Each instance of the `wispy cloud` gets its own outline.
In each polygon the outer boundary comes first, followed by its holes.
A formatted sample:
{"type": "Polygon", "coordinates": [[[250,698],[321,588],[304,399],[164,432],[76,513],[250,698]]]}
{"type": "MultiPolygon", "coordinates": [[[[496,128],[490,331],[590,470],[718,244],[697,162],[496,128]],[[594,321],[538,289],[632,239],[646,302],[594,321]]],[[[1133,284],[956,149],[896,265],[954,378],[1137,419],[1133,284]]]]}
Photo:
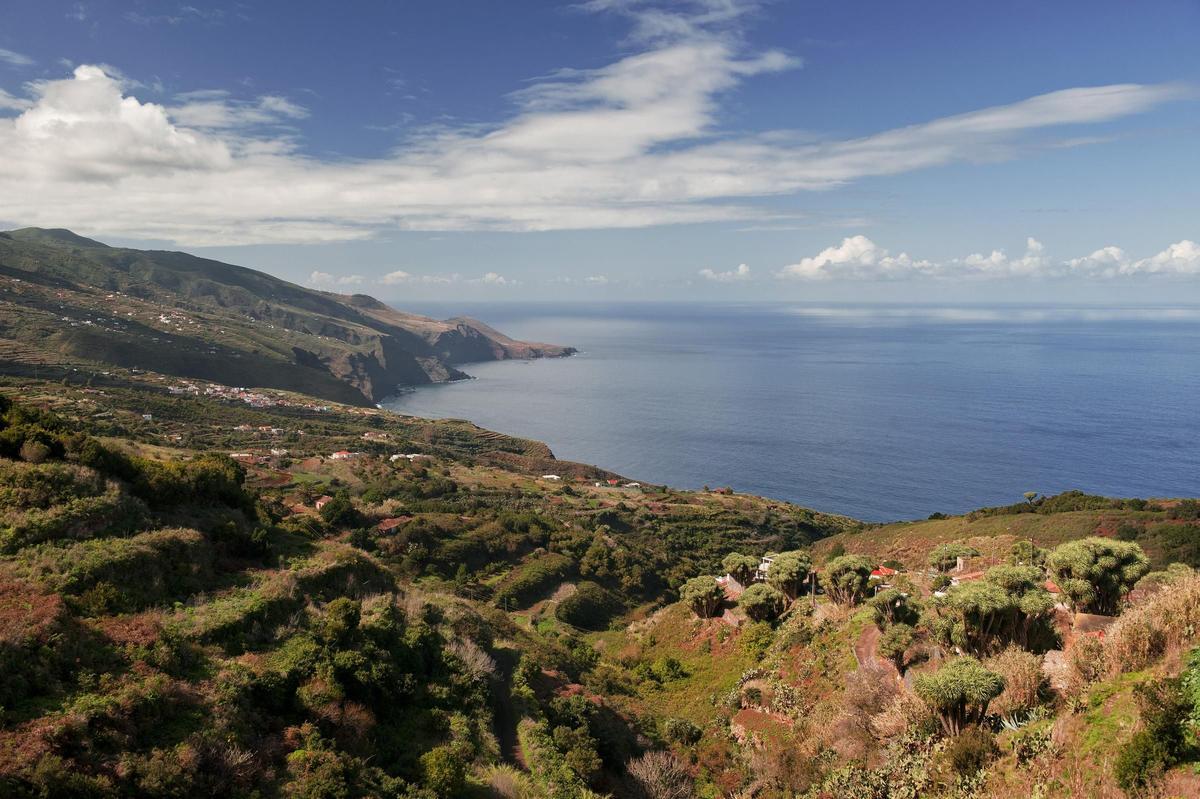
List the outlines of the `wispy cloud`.
{"type": "Polygon", "coordinates": [[[33,59],[22,54],[9,49],[0,48],[0,62],[14,67],[28,66],[35,63],[33,59]]]}
{"type": "Polygon", "coordinates": [[[144,26],[161,25],[169,25],[174,26],[190,22],[200,22],[214,24],[222,22],[226,15],[224,10],[216,8],[202,8],[190,5],[179,5],[172,10],[164,13],[150,14],[134,11],[129,11],[124,14],[124,18],[131,23],[144,26]]]}
{"type": "Polygon", "coordinates": [[[865,236],[847,237],[840,243],[779,270],[775,275],[782,279],[808,281],[871,281],[925,279],[951,280],[958,279],[1059,278],[1077,277],[1102,279],[1147,276],[1200,276],[1200,246],[1189,240],[1180,241],[1153,255],[1139,259],[1132,258],[1120,247],[1106,246],[1086,256],[1063,260],[1050,258],[1040,240],[1029,237],[1022,255],[1010,256],[1003,250],[973,253],[960,258],[938,261],[915,258],[904,252],[894,255],[865,236]]]}
{"type": "Polygon", "coordinates": [[[497,272],[490,271],[477,278],[467,278],[457,273],[447,274],[413,274],[403,270],[398,270],[383,275],[377,282],[382,285],[423,284],[428,285],[465,284],[479,284],[493,286],[512,286],[519,285],[519,281],[505,277],[497,272]]]}
{"type": "Polygon", "coordinates": [[[126,85],[101,68],[81,65],[70,78],[33,84],[21,114],[0,121],[0,218],[122,236],[163,238],[187,245],[333,241],[365,238],[385,229],[440,231],[485,230],[528,231],[634,227],[719,221],[771,222],[772,216],[754,199],[833,188],[866,178],[961,162],[1016,157],[1028,147],[1045,146],[1051,128],[1097,124],[1141,113],[1186,94],[1181,86],[1129,84],[1069,89],[858,138],[821,138],[791,130],[732,135],[719,127],[722,99],[746,80],[799,67],[798,58],[775,50],[750,52],[736,34],[737,21],[757,9],[754,3],[718,0],[673,3],[597,0],[585,8],[626,15],[632,22],[637,51],[598,69],[560,71],[513,94],[513,115],[494,125],[445,127],[408,138],[400,148],[385,157],[349,160],[303,154],[295,127],[308,110],[276,94],[244,100],[219,92],[185,96],[169,107],[139,100],[126,85]]]}

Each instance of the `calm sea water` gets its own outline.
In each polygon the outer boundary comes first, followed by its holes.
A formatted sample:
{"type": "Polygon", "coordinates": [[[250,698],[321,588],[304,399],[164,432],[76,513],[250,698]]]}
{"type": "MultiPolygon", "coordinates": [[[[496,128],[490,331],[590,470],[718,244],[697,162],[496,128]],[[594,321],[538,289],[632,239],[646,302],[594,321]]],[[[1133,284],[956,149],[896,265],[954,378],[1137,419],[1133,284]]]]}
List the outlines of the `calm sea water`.
{"type": "Polygon", "coordinates": [[[1073,488],[1117,496],[1200,496],[1200,309],[945,308],[772,305],[500,305],[412,307],[435,317],[467,312],[515,337],[574,345],[581,354],[561,360],[475,364],[465,368],[476,380],[417,389],[385,403],[402,414],[469,419],[485,427],[547,442],[558,457],[597,464],[637,479],[682,487],[725,486],[871,520],[913,518],[1020,500],[1026,490],[1051,493],[1073,488]]]}

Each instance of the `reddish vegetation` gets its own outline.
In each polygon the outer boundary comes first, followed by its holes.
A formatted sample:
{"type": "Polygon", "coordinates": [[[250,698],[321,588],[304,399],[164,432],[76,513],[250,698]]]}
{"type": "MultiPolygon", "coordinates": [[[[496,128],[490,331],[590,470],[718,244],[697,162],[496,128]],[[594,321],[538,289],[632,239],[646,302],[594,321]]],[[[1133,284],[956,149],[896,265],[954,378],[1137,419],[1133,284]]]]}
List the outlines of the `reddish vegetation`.
{"type": "Polygon", "coordinates": [[[66,618],[66,611],[61,596],[41,593],[28,583],[10,578],[0,578],[0,645],[20,646],[36,641],[44,641],[52,630],[66,618]]]}
{"type": "Polygon", "coordinates": [[[95,621],[96,627],[108,638],[118,645],[149,646],[156,641],[162,628],[163,615],[156,611],[149,611],[144,613],[104,617],[95,621]]]}

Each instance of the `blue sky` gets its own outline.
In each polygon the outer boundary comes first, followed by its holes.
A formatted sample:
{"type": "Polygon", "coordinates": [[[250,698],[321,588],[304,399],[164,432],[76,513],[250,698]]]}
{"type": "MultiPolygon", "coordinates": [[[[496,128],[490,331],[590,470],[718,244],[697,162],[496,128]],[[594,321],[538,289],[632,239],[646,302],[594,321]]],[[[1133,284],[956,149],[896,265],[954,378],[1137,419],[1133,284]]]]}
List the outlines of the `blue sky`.
{"type": "Polygon", "coordinates": [[[332,290],[369,292],[387,299],[610,299],[614,298],[1144,302],[1200,302],[1199,222],[1200,8],[1195,2],[754,2],[750,0],[597,0],[572,3],[467,1],[354,3],[278,2],[196,3],[9,0],[0,29],[0,151],[0,221],[7,225],[66,226],[111,242],[187,249],[332,290]]]}

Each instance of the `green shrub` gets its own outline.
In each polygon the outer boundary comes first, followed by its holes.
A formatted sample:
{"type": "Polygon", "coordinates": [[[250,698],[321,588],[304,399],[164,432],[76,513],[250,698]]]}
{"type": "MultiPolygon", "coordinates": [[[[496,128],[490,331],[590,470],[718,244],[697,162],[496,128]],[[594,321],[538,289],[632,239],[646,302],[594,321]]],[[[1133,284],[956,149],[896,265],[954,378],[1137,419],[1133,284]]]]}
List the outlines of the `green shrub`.
{"type": "Polygon", "coordinates": [[[985,769],[1000,752],[991,733],[978,727],[971,727],[955,737],[946,750],[946,760],[955,773],[964,777],[972,776],[985,769]]]}
{"type": "Polygon", "coordinates": [[[606,628],[610,619],[621,610],[619,599],[613,594],[594,582],[586,581],[579,583],[575,592],[558,603],[555,614],[559,620],[576,627],[591,630],[601,630],[606,628]]]}
{"type": "Polygon", "coordinates": [[[568,577],[573,565],[572,561],[565,556],[557,553],[546,553],[519,566],[509,577],[497,592],[495,602],[499,607],[506,608],[522,607],[533,601],[568,577]]]}
{"type": "Polygon", "coordinates": [[[688,720],[679,718],[669,718],[663,724],[663,736],[669,741],[686,745],[693,745],[699,741],[703,733],[700,727],[688,720]]]}

